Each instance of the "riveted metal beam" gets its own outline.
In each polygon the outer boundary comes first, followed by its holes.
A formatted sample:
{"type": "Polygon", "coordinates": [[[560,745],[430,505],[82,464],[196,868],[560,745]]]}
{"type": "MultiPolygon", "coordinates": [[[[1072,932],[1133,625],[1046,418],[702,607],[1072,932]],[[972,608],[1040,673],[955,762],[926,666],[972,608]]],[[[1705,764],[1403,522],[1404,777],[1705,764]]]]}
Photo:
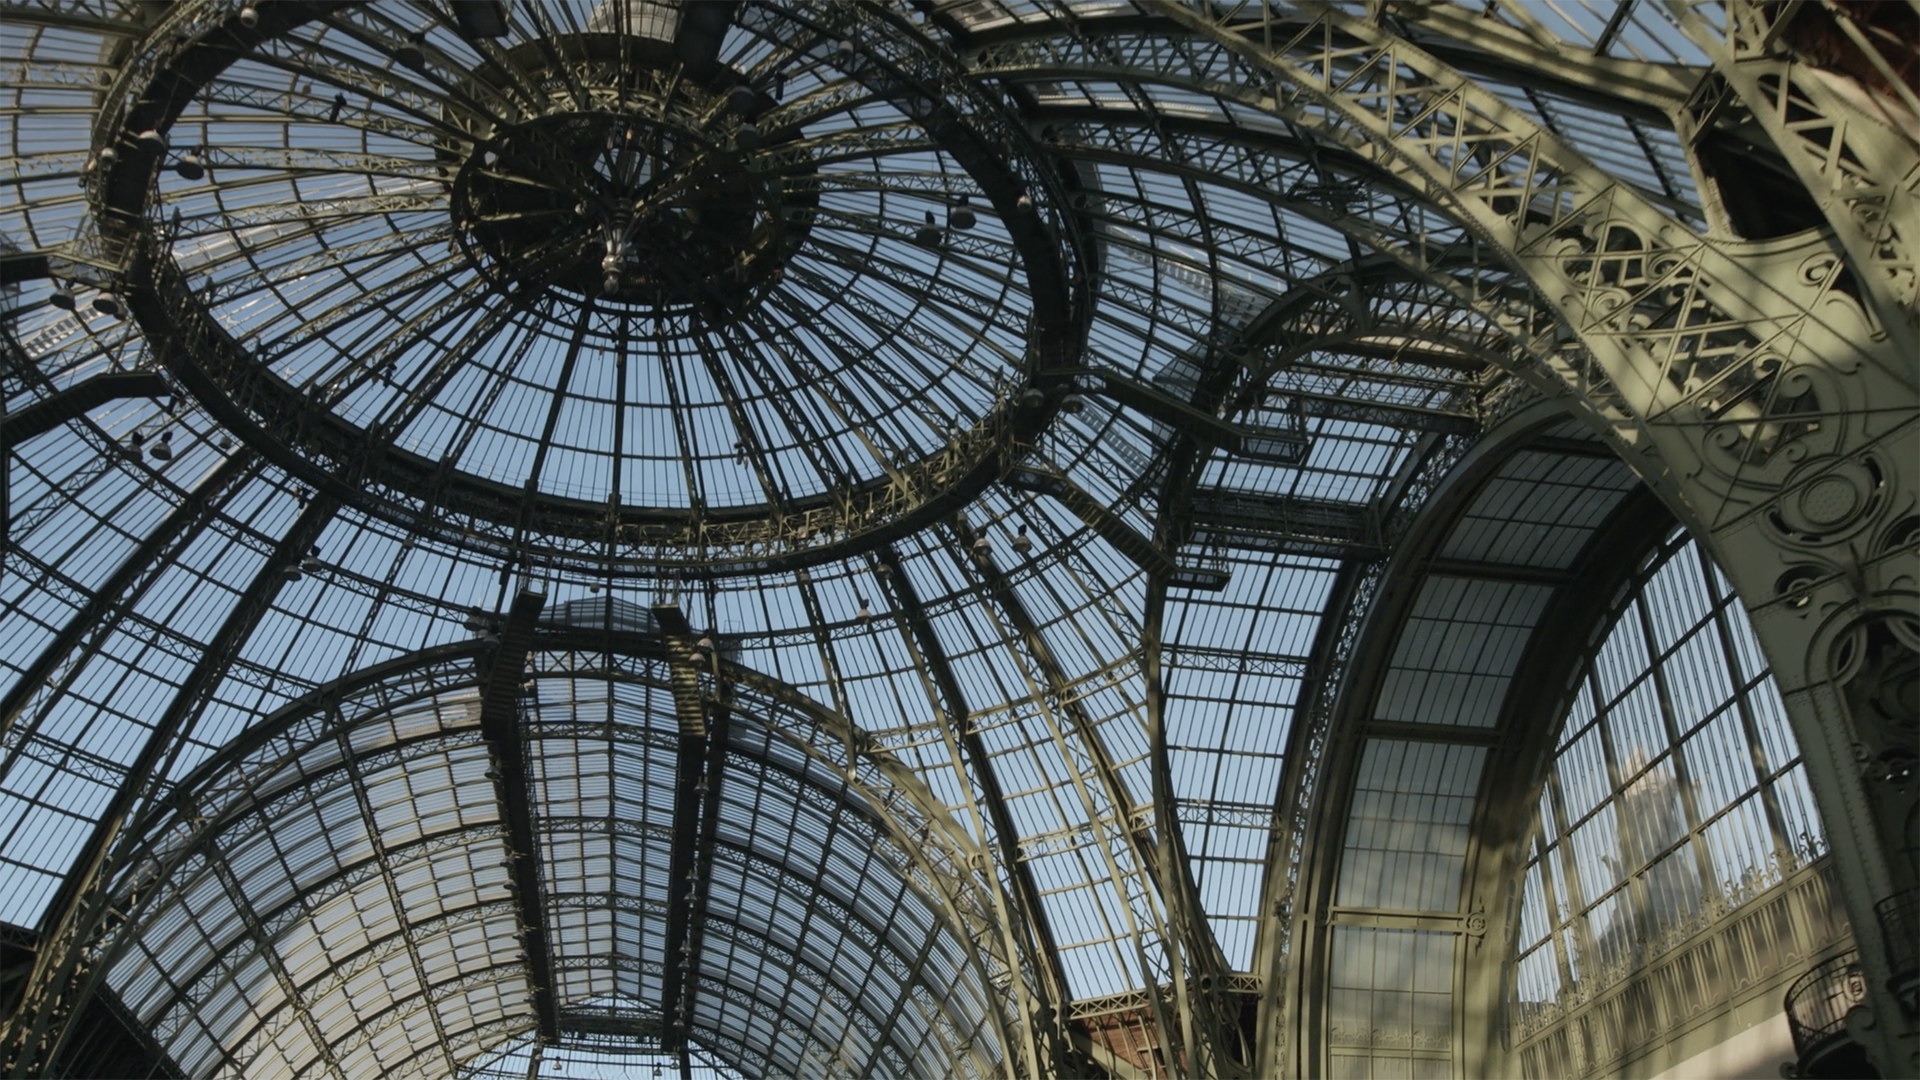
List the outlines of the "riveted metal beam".
{"type": "Polygon", "coordinates": [[[1028,1027],[1041,1035],[1029,1049],[1037,1071],[1060,1059],[1063,1013],[1068,987],[1058,948],[1031,866],[1021,857],[1018,842],[1020,833],[1013,820],[993,760],[971,718],[969,702],[915,586],[897,551],[888,546],[877,553],[877,565],[886,567],[885,584],[903,620],[902,639],[927,685],[928,698],[942,718],[943,740],[958,774],[972,777],[979,787],[977,796],[969,784],[967,808],[978,825],[989,823],[1000,863],[1012,885],[1010,898],[994,892],[1008,939],[1010,956],[1027,956],[1038,977],[1032,988],[1035,1008],[1028,1027]]]}
{"type": "Polygon", "coordinates": [[[96,375],[6,415],[0,426],[0,452],[9,451],[21,442],[49,431],[111,401],[135,397],[159,397],[172,393],[169,384],[158,372],[138,371],[96,375]]]}
{"type": "Polygon", "coordinates": [[[512,877],[521,941],[534,982],[534,1003],[541,1039],[555,1042],[560,1036],[559,1013],[554,994],[554,975],[546,927],[546,905],[538,838],[534,829],[532,783],[521,706],[528,654],[534,644],[536,626],[546,595],[526,588],[515,596],[500,628],[500,641],[487,661],[481,685],[480,727],[488,745],[504,820],[510,837],[512,877]]]}
{"type": "Polygon", "coordinates": [[[1218,488],[1201,488],[1194,491],[1189,509],[1191,529],[1186,541],[1196,545],[1220,545],[1285,553],[1331,557],[1378,558],[1385,553],[1382,518],[1376,506],[1300,496],[1218,488]]]}

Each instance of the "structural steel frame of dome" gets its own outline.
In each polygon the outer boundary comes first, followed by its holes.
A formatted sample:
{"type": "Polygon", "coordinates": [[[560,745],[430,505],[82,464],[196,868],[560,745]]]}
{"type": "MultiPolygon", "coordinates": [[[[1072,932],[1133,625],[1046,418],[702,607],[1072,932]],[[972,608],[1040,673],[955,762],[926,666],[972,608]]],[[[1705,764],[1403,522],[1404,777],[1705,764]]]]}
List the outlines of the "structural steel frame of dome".
{"type": "MultiPolygon", "coordinates": [[[[106,573],[64,574],[15,541],[72,496],[36,465],[29,510],[11,519],[6,553],[71,610],[7,686],[0,720],[10,776],[77,679],[201,535],[226,528],[253,557],[131,756],[82,762],[109,791],[41,917],[35,959],[5,1033],[7,1075],[33,1075],[69,1040],[87,992],[110,977],[96,950],[123,926],[147,823],[168,812],[198,731],[302,564],[333,529],[391,537],[499,572],[500,610],[343,570],[333,580],[444,623],[469,613],[492,643],[477,721],[499,773],[519,938],[531,966],[541,963],[541,902],[516,701],[527,657],[577,633],[580,651],[652,657],[666,667],[687,749],[707,747],[706,694],[758,693],[838,736],[803,748],[840,768],[869,762],[874,813],[896,838],[942,837],[925,878],[971,898],[949,923],[1008,1002],[992,1016],[1005,1073],[1040,1076],[1095,1052],[1072,1019],[1131,1010],[1160,1034],[1170,1067],[1200,1075],[1262,1075],[1304,1063],[1273,979],[1249,1028],[1245,966],[1230,959],[1179,779],[1172,680],[1183,591],[1227,587],[1220,538],[1257,534],[1250,517],[1282,522],[1263,543],[1333,577],[1310,657],[1238,656],[1326,679],[1340,675],[1380,579],[1356,569],[1389,553],[1476,435],[1528,396],[1544,396],[1595,429],[1725,569],[1768,655],[1823,812],[1880,1025],[1865,1035],[1879,1060],[1910,1064],[1916,1035],[1890,993],[1875,902],[1911,888],[1912,738],[1878,706],[1920,650],[1920,410],[1914,407],[1920,338],[1920,136],[1898,128],[1920,100],[1837,2],[1803,6],[1858,41],[1850,74],[1819,66],[1795,42],[1802,4],[1671,0],[1551,28],[1516,2],[1475,13],[1444,3],[1218,5],[1167,1],[1025,7],[975,0],[914,10],[823,3],[740,10],[810,28],[804,63],[847,71],[835,86],[907,101],[938,151],[955,154],[1010,239],[977,260],[1032,305],[1021,358],[993,367],[974,414],[899,469],[717,534],[697,512],[669,523],[535,490],[452,481],[452,459],[408,461],[391,478],[345,439],[328,402],[250,376],[252,360],[162,255],[179,234],[149,197],[169,157],[166,129],[220,65],[316,19],[393,61],[389,83],[337,82],[367,96],[404,92],[427,31],[318,4],[183,0],[150,24],[103,0],[91,6],[9,5],[6,23],[95,45],[101,60],[49,68],[49,85],[96,71],[89,146],[23,164],[84,185],[84,225],[72,197],[14,197],[2,285],[45,292],[51,278],[125,297],[140,327],[8,344],[9,448],[72,424],[109,474],[121,449],[87,414],[177,384],[206,412],[193,423],[242,437],[192,485],[151,472],[169,507],[106,573]],[[877,592],[936,721],[888,729],[850,704],[837,650],[872,618],[827,619],[819,597],[877,592]],[[1401,438],[1365,512],[1298,494],[1227,498],[1225,468],[1341,469],[1310,457],[1343,423],[1375,425],[1401,438]],[[708,640],[669,603],[642,632],[543,624],[538,584],[613,584],[626,574],[708,595],[708,640]],[[1541,97],[1584,101],[1668,127],[1693,182],[1675,181],[1639,126],[1646,176],[1603,167],[1541,97]],[[1797,194],[1785,226],[1732,203],[1702,160],[1731,146],[1780,166],[1797,194]],[[805,619],[713,640],[713,591],[751,574],[805,598],[805,619]],[[1039,859],[1054,843],[1087,854],[1071,893],[1121,928],[1069,941],[1039,859]],[[1063,763],[1037,786],[1011,778],[1017,751],[986,715],[1031,721],[1063,763]],[[1235,191],[1325,247],[1212,218],[1201,189],[1235,191]],[[1009,518],[1033,525],[1047,571],[995,561],[990,534],[1009,518]],[[1095,363],[1122,334],[1190,340],[1190,353],[1095,363]],[[1171,177],[1192,207],[1117,188],[1102,168],[1171,177]],[[1083,947],[1129,988],[1102,1001],[1074,991],[1083,947]],[[981,685],[986,650],[954,634],[969,604],[1012,675],[981,685]],[[783,678],[777,641],[817,647],[819,677],[783,678]],[[1345,394],[1298,382],[1335,347],[1345,394]],[[1099,619],[1138,635],[1111,660],[1088,636],[1099,619]],[[1659,42],[1672,63],[1609,53],[1628,34],[1659,42]],[[1022,800],[1047,787],[1079,807],[1031,818],[1022,800]],[[948,754],[956,774],[929,793],[921,752],[948,754]],[[281,510],[257,526],[245,506],[259,489],[281,510]],[[1369,354],[1426,365],[1411,375],[1365,366],[1369,354]]],[[[1291,881],[1302,849],[1330,842],[1309,817],[1329,733],[1311,716],[1293,725],[1262,882],[1261,955],[1284,972],[1294,923],[1329,881],[1291,881]]],[[[676,41],[713,61],[726,28],[687,17],[676,41]]],[[[541,1035],[559,1037],[551,978],[533,983],[541,1035]]],[[[896,229],[891,242],[946,254],[967,244],[896,229]]],[[[919,263],[895,262],[889,284],[936,276],[919,263]]],[[[1300,703],[1326,711],[1338,688],[1322,682],[1300,703]]],[[[682,931],[694,913],[682,894],[667,916],[682,931]]],[[[610,276],[651,273],[608,252],[610,276]]]]}

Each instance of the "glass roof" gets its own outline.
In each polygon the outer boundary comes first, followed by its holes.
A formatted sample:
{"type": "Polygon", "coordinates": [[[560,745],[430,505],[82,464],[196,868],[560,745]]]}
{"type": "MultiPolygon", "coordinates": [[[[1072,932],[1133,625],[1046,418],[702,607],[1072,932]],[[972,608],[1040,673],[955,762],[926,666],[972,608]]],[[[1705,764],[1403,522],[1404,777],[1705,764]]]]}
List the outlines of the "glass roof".
{"type": "MultiPolygon", "coordinates": [[[[674,652],[702,636],[734,675],[699,685],[749,700],[728,730],[710,840],[691,1041],[721,1073],[993,1070],[1010,1057],[1007,985],[1093,1000],[1168,981],[1168,914],[1154,860],[1177,839],[1224,970],[1250,972],[1297,706],[1360,568],[1375,564],[1511,387],[1492,363],[1499,335],[1446,292],[1372,255],[1368,237],[1473,250],[1472,236],[1334,146],[1317,146],[1262,108],[1261,78],[1134,4],[738,5],[514,3],[501,36],[472,34],[447,4],[20,3],[0,17],[0,248],[48,255],[48,273],[5,288],[6,415],[72,405],[64,419],[8,443],[9,534],[0,586],[0,921],[36,929],[74,908],[69,873],[109,854],[119,896],[144,891],[143,854],[205,829],[106,981],[191,1070],[398,1071],[572,1075],[536,1036],[535,983],[557,999],[572,1048],[660,1047],[683,821],[674,652]],[[480,726],[485,663],[522,588],[546,598],[520,698],[537,851],[516,853],[480,726]],[[552,976],[531,973],[507,861],[539,861],[552,976]],[[182,790],[245,774],[203,826],[169,815],[182,790]],[[283,733],[323,722],[343,695],[369,701],[351,732],[294,746],[283,733]],[[105,377],[156,377],[146,392],[88,397],[105,377]],[[1156,801],[1155,729],[1164,739],[1168,801],[1156,801]]],[[[1635,139],[1611,133],[1608,108],[1543,59],[1526,75],[1435,22],[1407,30],[1690,222],[1700,201],[1674,135],[1624,90],[1635,139]]],[[[1644,97],[1700,57],[1656,8],[1640,4],[1605,42],[1644,97]]],[[[1499,26],[1594,46],[1610,5],[1492,5],[1499,26]]],[[[1479,288],[1527,293],[1505,268],[1461,266],[1479,288]]]]}
{"type": "MultiPolygon", "coordinates": [[[[723,768],[699,779],[716,798],[710,863],[700,868],[705,924],[696,950],[670,938],[674,860],[678,730],[666,673],[654,665],[592,673],[593,658],[563,653],[541,659],[525,688],[533,804],[547,909],[544,916],[562,1028],[583,1037],[659,1036],[668,968],[690,971],[694,1038],[754,1073],[800,1074],[818,1057],[845,1059],[861,1075],[985,1075],[1003,1052],[992,1013],[999,1008],[975,951],[953,927],[985,913],[966,885],[965,855],[943,857],[936,826],[906,837],[897,823],[915,821],[910,791],[865,794],[879,780],[870,762],[833,761],[797,741],[828,736],[778,702],[764,721],[735,698],[723,768]]],[[[188,1072],[345,1076],[459,1073],[499,1034],[531,1028],[533,971],[516,929],[509,835],[480,723],[469,648],[434,669],[399,672],[318,715],[292,709],[198,770],[178,788],[170,828],[130,871],[130,917],[141,926],[113,979],[127,1005],[188,1072]]]]}

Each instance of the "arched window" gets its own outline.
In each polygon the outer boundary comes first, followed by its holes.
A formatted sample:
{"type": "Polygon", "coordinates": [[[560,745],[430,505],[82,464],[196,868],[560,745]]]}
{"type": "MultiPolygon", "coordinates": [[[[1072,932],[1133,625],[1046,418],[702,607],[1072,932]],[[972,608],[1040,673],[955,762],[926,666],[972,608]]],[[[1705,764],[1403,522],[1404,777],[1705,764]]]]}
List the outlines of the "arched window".
{"type": "Polygon", "coordinates": [[[1751,629],[1726,579],[1683,530],[1675,529],[1621,587],[1569,694],[1535,813],[1522,894],[1509,1031],[1529,1077],[1586,1073],[1687,1027],[1688,1022],[1848,932],[1822,872],[1827,843],[1782,702],[1751,629]],[[1599,1014],[1583,1038],[1567,1038],[1566,1019],[1584,1011],[1599,1014]],[[1764,897],[1752,919],[1747,906],[1764,897]]]}

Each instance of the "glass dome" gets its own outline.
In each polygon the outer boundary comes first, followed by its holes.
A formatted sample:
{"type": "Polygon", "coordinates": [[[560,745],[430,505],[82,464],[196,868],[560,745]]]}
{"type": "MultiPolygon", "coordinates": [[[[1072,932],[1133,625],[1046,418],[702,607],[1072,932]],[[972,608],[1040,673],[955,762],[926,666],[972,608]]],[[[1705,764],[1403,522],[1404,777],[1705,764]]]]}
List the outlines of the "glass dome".
{"type": "MultiPolygon", "coordinates": [[[[1841,240],[1724,195],[1727,161],[1798,175],[1729,113],[1689,111],[1727,35],[1681,4],[1273,4],[588,0],[10,0],[0,7],[0,429],[8,520],[0,603],[0,1073],[270,1076],[1252,1075],[1342,1067],[1486,1070],[1465,973],[1478,879],[1496,873],[1495,785],[1526,741],[1524,664],[1590,570],[1611,572],[1641,548],[1616,540],[1658,499],[1712,545],[1725,530],[1679,457],[1705,430],[1882,438],[1828,382],[1806,395],[1739,341],[1812,341],[1880,294],[1841,240]],[[1755,332],[1729,296],[1792,280],[1805,320],[1755,332]],[[1686,258],[1582,248],[1600,217],[1686,258]],[[1699,288],[1629,278],[1651,267],[1721,275],[1699,288]],[[1420,1000],[1396,995],[1397,955],[1417,961],[1420,1000]]],[[[1812,523],[1911,511],[1900,469],[1850,464],[1812,523]]],[[[1596,911],[1543,914],[1532,900],[1519,1001],[1551,1004],[1547,955],[1596,911]]],[[[1878,520],[1852,528],[1870,585],[1912,536],[1878,520]]],[[[1748,579],[1738,589],[1837,589],[1843,576],[1748,579]]],[[[1732,632],[1733,586],[1711,579],[1712,626],[1732,632]]],[[[1758,694],[1749,657],[1731,652],[1732,697],[1758,694]]],[[[1792,785],[1773,760],[1733,801],[1792,785]]],[[[1715,824],[1696,814],[1684,841],[1713,851],[1715,824]]]]}

